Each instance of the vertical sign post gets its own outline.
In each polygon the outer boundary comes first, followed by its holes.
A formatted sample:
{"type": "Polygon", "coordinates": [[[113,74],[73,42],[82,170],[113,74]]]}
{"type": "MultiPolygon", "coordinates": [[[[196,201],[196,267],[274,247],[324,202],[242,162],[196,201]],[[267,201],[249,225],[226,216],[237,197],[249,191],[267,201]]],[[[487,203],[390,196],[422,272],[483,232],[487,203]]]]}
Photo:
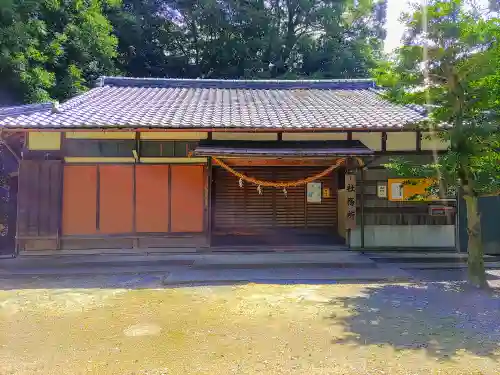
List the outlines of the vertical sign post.
{"type": "Polygon", "coordinates": [[[356,227],[356,175],[352,174],[345,174],[345,185],[347,205],[346,213],[345,228],[350,231],[356,227]]]}

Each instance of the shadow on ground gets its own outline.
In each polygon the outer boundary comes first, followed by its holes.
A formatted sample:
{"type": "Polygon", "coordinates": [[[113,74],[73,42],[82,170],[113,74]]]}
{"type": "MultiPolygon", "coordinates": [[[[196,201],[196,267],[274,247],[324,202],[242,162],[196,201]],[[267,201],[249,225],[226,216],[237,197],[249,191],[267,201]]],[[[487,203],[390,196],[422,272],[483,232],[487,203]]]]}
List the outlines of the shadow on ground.
{"type": "Polygon", "coordinates": [[[347,317],[329,316],[336,324],[340,321],[349,336],[332,342],[334,344],[378,345],[390,345],[397,350],[425,350],[428,355],[442,360],[451,358],[462,350],[480,356],[487,356],[498,360],[500,351],[500,296],[477,290],[463,290],[462,284],[454,283],[445,284],[395,285],[375,286],[367,289],[361,296],[345,297],[331,301],[330,304],[346,308],[350,313],[347,317]]]}

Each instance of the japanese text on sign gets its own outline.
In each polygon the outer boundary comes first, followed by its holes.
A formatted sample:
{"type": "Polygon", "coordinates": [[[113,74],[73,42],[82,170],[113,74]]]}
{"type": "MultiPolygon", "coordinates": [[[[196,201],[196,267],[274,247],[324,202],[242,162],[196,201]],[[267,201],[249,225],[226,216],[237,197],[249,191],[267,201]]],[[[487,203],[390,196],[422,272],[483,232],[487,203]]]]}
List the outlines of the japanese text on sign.
{"type": "Polygon", "coordinates": [[[346,219],[345,223],[346,225],[346,229],[354,229],[356,226],[356,176],[352,174],[345,174],[345,185],[347,204],[346,215],[346,219]]]}

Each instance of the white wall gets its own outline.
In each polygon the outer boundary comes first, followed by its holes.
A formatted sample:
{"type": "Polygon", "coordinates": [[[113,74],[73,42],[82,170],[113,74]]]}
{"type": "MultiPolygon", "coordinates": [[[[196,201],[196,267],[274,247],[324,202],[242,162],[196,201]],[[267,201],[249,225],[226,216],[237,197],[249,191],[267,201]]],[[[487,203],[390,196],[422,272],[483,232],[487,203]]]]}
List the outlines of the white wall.
{"type": "MultiPolygon", "coordinates": [[[[455,225],[388,225],[365,225],[365,248],[374,247],[430,247],[434,248],[439,247],[448,248],[455,247],[455,225]]],[[[358,227],[351,232],[351,247],[361,247],[361,229],[358,227]]]]}

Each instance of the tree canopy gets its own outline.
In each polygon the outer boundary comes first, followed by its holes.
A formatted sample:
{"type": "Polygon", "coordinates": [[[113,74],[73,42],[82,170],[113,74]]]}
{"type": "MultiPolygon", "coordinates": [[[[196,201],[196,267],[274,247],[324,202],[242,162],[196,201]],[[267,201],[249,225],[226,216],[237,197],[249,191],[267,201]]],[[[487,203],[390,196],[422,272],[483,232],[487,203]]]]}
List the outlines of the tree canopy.
{"type": "Polygon", "coordinates": [[[428,112],[428,118],[420,127],[431,132],[434,137],[449,142],[449,148],[445,154],[436,154],[434,162],[428,165],[417,165],[404,160],[395,160],[387,166],[396,170],[399,175],[410,177],[432,177],[436,183],[430,190],[441,191],[450,188],[461,193],[466,202],[467,208],[469,243],[469,261],[470,279],[476,285],[484,286],[486,282],[484,270],[480,223],[477,202],[479,195],[500,192],[500,100],[498,95],[500,86],[500,19],[469,7],[465,0],[432,0],[425,6],[417,6],[414,12],[405,16],[406,30],[404,43],[391,61],[384,62],[374,72],[380,84],[388,88],[387,97],[402,104],[414,104],[424,106],[428,112]]]}
{"type": "Polygon", "coordinates": [[[66,98],[88,88],[97,76],[104,74],[121,74],[131,76],[202,78],[349,78],[366,77],[382,55],[382,44],[385,37],[386,0],[243,0],[124,0],[120,3],[116,0],[2,0],[0,4],[0,89],[7,90],[27,102],[33,102],[66,98]]]}
{"type": "Polygon", "coordinates": [[[0,5],[0,79],[4,90],[8,90],[15,98],[30,102],[46,101],[52,98],[64,98],[82,91],[91,80],[102,74],[114,72],[114,60],[117,55],[117,39],[112,33],[112,26],[104,13],[104,9],[119,5],[110,0],[1,0],[0,5]]]}

